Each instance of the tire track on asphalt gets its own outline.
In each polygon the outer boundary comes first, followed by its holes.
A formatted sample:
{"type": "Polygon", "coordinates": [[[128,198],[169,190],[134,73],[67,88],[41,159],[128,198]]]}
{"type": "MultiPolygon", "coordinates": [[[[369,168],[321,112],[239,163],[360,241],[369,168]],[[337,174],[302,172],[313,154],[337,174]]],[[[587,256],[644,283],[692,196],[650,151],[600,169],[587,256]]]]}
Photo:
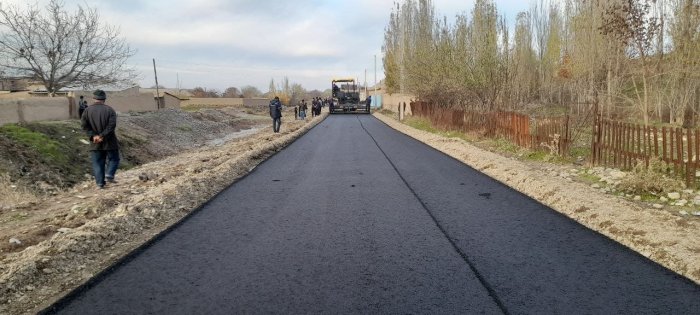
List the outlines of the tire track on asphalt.
{"type": "Polygon", "coordinates": [[[451,245],[456,253],[457,253],[473,272],[481,284],[488,292],[490,296],[504,314],[510,314],[507,308],[498,296],[492,286],[482,275],[465,252],[461,250],[437,219],[435,215],[410,185],[393,162],[379,144],[372,134],[367,130],[359,117],[356,117],[362,128],[372,140],[376,146],[389,163],[411,193],[426,211],[434,223],[451,245]]]}

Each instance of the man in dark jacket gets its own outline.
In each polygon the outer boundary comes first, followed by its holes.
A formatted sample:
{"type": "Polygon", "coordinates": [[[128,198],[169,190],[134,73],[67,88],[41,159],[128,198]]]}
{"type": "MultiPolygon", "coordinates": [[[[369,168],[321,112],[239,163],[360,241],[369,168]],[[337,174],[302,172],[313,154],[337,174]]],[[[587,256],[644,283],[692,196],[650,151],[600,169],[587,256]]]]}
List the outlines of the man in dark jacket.
{"type": "Polygon", "coordinates": [[[86,108],[81,118],[81,123],[82,127],[86,132],[91,143],[91,154],[94,174],[97,185],[101,189],[105,187],[105,182],[116,183],[114,179],[120,161],[118,140],[115,133],[117,116],[115,111],[109,106],[105,104],[106,94],[103,90],[96,90],[93,94],[94,103],[86,108]]]}
{"type": "Polygon", "coordinates": [[[275,98],[271,101],[269,106],[270,108],[270,115],[273,120],[273,132],[278,133],[280,129],[281,123],[281,116],[282,118],[281,110],[282,112],[281,103],[279,97],[275,96],[275,98]]]}
{"type": "Polygon", "coordinates": [[[85,101],[84,96],[81,95],[79,98],[78,106],[78,110],[79,118],[81,118],[83,113],[88,106],[88,104],[86,100],[85,101]]]}

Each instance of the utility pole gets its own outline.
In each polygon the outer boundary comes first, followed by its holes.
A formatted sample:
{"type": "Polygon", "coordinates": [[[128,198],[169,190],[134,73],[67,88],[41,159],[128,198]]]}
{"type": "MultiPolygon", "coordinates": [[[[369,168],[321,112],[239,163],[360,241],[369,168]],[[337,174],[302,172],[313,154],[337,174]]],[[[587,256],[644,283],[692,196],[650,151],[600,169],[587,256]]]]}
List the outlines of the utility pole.
{"type": "Polygon", "coordinates": [[[367,80],[367,69],[365,69],[364,74],[365,75],[364,78],[365,94],[365,99],[368,95],[367,80]]]}
{"type": "Polygon", "coordinates": [[[375,53],[374,58],[374,85],[373,89],[372,102],[374,105],[374,106],[378,108],[379,106],[379,102],[377,99],[377,57],[375,53]]]}
{"type": "Polygon", "coordinates": [[[179,77],[179,73],[180,72],[176,73],[177,83],[177,87],[176,85],[178,97],[180,96],[180,86],[181,88],[179,77]]]}
{"type": "Polygon", "coordinates": [[[153,58],[153,64],[154,72],[156,87],[156,92],[157,90],[155,101],[156,99],[157,110],[160,109],[160,102],[159,87],[157,75],[155,58],[153,58]]]}

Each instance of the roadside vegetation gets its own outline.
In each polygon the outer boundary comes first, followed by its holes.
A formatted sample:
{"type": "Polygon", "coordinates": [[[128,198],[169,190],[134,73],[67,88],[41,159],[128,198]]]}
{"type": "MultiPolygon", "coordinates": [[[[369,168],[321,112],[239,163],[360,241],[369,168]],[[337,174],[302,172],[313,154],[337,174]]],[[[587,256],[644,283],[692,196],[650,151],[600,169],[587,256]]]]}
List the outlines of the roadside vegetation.
{"type": "Polygon", "coordinates": [[[10,124],[0,127],[0,141],[3,145],[3,151],[0,155],[0,171],[6,180],[11,180],[18,186],[23,187],[27,186],[38,193],[51,193],[59,189],[72,186],[85,179],[85,174],[89,174],[90,161],[86,147],[84,134],[79,125],[79,121],[39,122],[24,124],[10,124]]]}
{"type": "MultiPolygon", "coordinates": [[[[696,128],[700,117],[700,0],[668,0],[560,1],[532,0],[529,11],[518,12],[514,21],[508,21],[505,12],[508,8],[499,8],[494,0],[475,0],[474,5],[452,19],[439,16],[432,0],[403,0],[396,4],[385,29],[383,52],[386,87],[389,93],[406,93],[431,106],[433,110],[452,109],[481,113],[496,112],[513,112],[536,117],[569,117],[573,143],[566,154],[555,152],[557,138],[541,145],[541,150],[531,151],[517,147],[504,139],[487,139],[478,134],[459,135],[439,129],[417,118],[409,118],[404,122],[419,129],[453,137],[465,138],[482,147],[524,160],[549,162],[562,165],[575,164],[581,166],[592,160],[593,120],[599,117],[612,121],[632,123],[643,126],[696,128]]],[[[671,177],[672,169],[652,157],[636,163],[636,167],[625,169],[626,181],[615,180],[610,193],[660,195],[685,188],[678,178],[671,177]]],[[[686,147],[685,159],[698,159],[686,147]]]]}
{"type": "MultiPolygon", "coordinates": [[[[684,206],[692,212],[700,209],[700,195],[694,195],[694,191],[687,188],[681,179],[669,175],[672,166],[658,159],[652,159],[648,166],[641,160],[634,169],[627,172],[600,167],[592,167],[586,164],[584,158],[590,150],[588,140],[576,142],[568,155],[559,155],[556,150],[533,150],[520,147],[505,138],[488,138],[476,133],[465,133],[457,131],[446,131],[433,126],[428,119],[408,115],[402,122],[414,128],[448,138],[456,138],[464,140],[482,149],[525,162],[534,162],[540,165],[549,165],[577,170],[573,173],[566,171],[564,176],[586,184],[607,194],[612,194],[639,201],[655,204],[657,208],[661,208],[664,204],[684,206]],[[667,196],[678,194],[678,198],[672,199],[667,196]],[[679,205],[676,200],[681,200],[679,205]]],[[[387,110],[379,113],[396,118],[396,113],[387,110]]],[[[685,214],[689,211],[680,210],[685,214]]],[[[557,173],[552,176],[561,176],[557,173]]]]}

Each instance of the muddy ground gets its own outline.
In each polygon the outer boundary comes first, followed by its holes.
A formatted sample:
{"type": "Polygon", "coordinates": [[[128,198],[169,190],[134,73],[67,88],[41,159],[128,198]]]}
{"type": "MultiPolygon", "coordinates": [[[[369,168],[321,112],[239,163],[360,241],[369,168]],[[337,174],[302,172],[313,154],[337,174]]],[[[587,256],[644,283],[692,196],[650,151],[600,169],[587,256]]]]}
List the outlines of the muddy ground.
{"type": "MultiPolygon", "coordinates": [[[[19,247],[0,253],[0,314],[18,314],[38,311],[181,219],[259,164],[319,122],[323,117],[305,122],[284,120],[281,134],[273,134],[266,128],[251,134],[243,132],[244,137],[227,136],[217,139],[192,139],[200,147],[170,151],[169,147],[149,150],[141,156],[166,152],[165,158],[138,166],[119,173],[119,183],[102,192],[93,189],[92,181],[85,181],[40,202],[0,211],[0,218],[14,217],[14,226],[0,220],[0,230],[13,232],[2,234],[4,243],[11,234],[20,240],[33,232],[40,237],[40,241],[30,246],[19,247]]],[[[700,220],[692,216],[684,216],[668,209],[655,209],[649,202],[636,202],[607,193],[578,178],[590,170],[586,168],[520,161],[478,148],[461,139],[449,138],[411,128],[389,117],[374,114],[389,125],[454,157],[536,199],[592,229],[598,231],[700,284],[700,220]]],[[[146,130],[143,135],[154,133],[146,130]]]]}

